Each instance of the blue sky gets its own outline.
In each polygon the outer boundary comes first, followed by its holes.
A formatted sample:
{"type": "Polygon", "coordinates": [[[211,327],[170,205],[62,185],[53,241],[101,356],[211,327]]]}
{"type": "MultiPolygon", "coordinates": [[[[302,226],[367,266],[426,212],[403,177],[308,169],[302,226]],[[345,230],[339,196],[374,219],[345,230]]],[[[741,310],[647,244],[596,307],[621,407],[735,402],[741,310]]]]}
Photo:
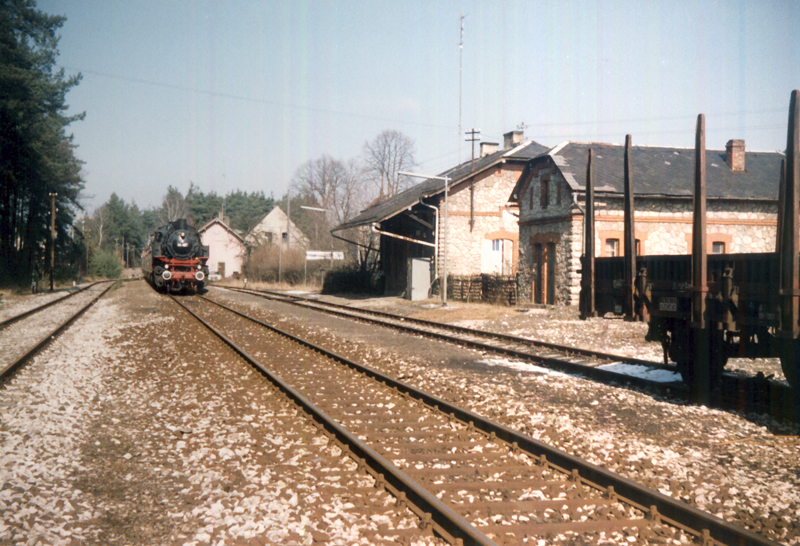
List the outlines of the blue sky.
{"type": "Polygon", "coordinates": [[[39,0],[39,9],[68,17],[61,31],[59,64],[70,73],[83,72],[83,81],[67,95],[71,113],[86,111],[86,119],[71,126],[84,167],[85,205],[90,211],[107,200],[112,191],[144,208],[159,205],[170,183],[185,192],[192,181],[204,191],[222,194],[238,189],[282,196],[294,171],[305,161],[326,154],[345,161],[361,154],[364,143],[386,129],[397,129],[414,140],[420,173],[440,173],[471,154],[462,132],[479,127],[483,141],[502,142],[502,135],[524,123],[526,137],[552,147],[564,140],[622,142],[628,132],[639,145],[693,146],[696,115],[706,114],[708,148],[722,149],[729,138],[745,139],[748,151],[784,149],[790,91],[800,87],[800,2],[667,1],[435,1],[137,1],[39,0]],[[459,15],[465,14],[462,83],[462,131],[459,136],[459,15]]]}

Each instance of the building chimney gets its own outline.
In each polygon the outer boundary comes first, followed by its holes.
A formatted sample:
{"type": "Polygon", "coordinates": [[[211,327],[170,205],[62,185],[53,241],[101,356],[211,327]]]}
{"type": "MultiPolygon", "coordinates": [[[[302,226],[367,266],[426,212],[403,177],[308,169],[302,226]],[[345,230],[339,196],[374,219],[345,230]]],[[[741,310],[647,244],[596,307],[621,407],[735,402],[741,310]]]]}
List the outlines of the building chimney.
{"type": "Polygon", "coordinates": [[[726,147],[726,161],[734,172],[745,172],[745,141],[732,139],[727,142],[726,147]]]}
{"type": "Polygon", "coordinates": [[[498,143],[486,142],[480,142],[480,157],[484,157],[496,153],[498,150],[498,143]]]}
{"type": "Polygon", "coordinates": [[[514,130],[504,134],[504,149],[508,149],[517,146],[523,142],[523,131],[519,130],[514,130]]]}

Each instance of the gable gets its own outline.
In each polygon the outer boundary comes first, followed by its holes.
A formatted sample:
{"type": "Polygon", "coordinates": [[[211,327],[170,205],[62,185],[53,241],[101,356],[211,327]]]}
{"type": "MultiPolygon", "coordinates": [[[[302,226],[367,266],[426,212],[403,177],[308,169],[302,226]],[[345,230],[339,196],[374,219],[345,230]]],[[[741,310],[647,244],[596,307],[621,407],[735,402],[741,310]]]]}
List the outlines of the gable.
{"type": "Polygon", "coordinates": [[[440,178],[426,180],[394,196],[363,211],[354,218],[334,228],[334,232],[385,221],[401,213],[418,204],[420,200],[432,197],[439,199],[439,195],[444,193],[444,182],[441,178],[447,177],[450,181],[448,188],[468,186],[466,182],[484,171],[494,172],[495,167],[508,163],[524,164],[528,160],[546,152],[548,148],[533,141],[528,141],[513,148],[499,151],[471,161],[466,161],[438,175],[440,178]]]}

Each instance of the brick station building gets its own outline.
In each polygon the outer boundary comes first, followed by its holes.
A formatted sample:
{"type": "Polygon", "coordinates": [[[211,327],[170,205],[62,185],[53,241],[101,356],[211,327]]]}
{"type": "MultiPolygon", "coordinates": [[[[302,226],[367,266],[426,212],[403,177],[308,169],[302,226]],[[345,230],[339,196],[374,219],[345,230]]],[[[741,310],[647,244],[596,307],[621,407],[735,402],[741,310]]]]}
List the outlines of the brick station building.
{"type": "MultiPolygon", "coordinates": [[[[530,160],[528,173],[516,183],[509,200],[519,207],[518,301],[524,302],[578,305],[580,289],[580,258],[583,252],[583,230],[587,158],[590,147],[594,151],[593,174],[595,193],[595,249],[598,256],[623,255],[623,193],[624,145],[565,142],[530,160]]],[[[744,140],[729,140],[725,150],[706,150],[707,202],[707,252],[715,253],[771,252],[775,250],[780,167],[784,155],[778,152],[748,152],[744,140]]],[[[695,153],[693,148],[634,146],[631,152],[631,173],[634,196],[635,237],[638,255],[689,254],[691,249],[692,233],[692,198],[694,179],[695,153]]]]}
{"type": "Polygon", "coordinates": [[[517,217],[507,206],[508,195],[523,173],[529,160],[547,151],[547,147],[532,141],[524,141],[522,130],[505,133],[503,149],[496,143],[481,143],[480,156],[449,169],[438,176],[449,178],[447,202],[447,233],[445,237],[445,202],[444,181],[436,179],[427,180],[363,211],[358,216],[332,229],[334,233],[367,226],[380,234],[380,260],[385,279],[384,294],[389,295],[402,295],[407,288],[408,258],[430,258],[435,264],[432,276],[438,279],[443,274],[445,245],[447,249],[447,276],[469,276],[483,274],[511,276],[516,273],[516,258],[519,254],[517,217]]]}

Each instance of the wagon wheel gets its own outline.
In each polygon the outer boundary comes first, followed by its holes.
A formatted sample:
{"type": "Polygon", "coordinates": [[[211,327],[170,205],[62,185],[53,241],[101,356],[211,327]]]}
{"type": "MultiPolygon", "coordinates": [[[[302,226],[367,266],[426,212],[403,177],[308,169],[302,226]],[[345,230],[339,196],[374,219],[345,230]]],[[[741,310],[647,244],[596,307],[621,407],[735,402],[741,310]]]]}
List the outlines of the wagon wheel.
{"type": "Polygon", "coordinates": [[[720,382],[725,365],[726,366],[729,356],[728,344],[725,340],[725,334],[724,330],[711,329],[710,334],[710,365],[711,381],[712,387],[720,382]]]}
{"type": "Polygon", "coordinates": [[[684,383],[688,385],[692,385],[694,376],[694,365],[692,360],[681,360],[676,362],[676,371],[680,374],[682,378],[684,383]]]}
{"type": "Polygon", "coordinates": [[[800,338],[795,339],[781,340],[781,353],[780,357],[782,369],[785,376],[790,385],[795,385],[800,373],[800,338]]]}
{"type": "MultiPolygon", "coordinates": [[[[710,359],[710,380],[712,387],[717,384],[721,379],[723,371],[729,357],[728,346],[724,338],[724,331],[713,329],[709,331],[710,339],[709,355],[710,359]]],[[[676,369],[681,376],[684,382],[688,385],[693,384],[694,378],[694,364],[693,355],[687,351],[679,353],[675,350],[676,362],[676,369]]],[[[692,336],[693,330],[692,334],[688,334],[687,337],[692,336]]]]}

